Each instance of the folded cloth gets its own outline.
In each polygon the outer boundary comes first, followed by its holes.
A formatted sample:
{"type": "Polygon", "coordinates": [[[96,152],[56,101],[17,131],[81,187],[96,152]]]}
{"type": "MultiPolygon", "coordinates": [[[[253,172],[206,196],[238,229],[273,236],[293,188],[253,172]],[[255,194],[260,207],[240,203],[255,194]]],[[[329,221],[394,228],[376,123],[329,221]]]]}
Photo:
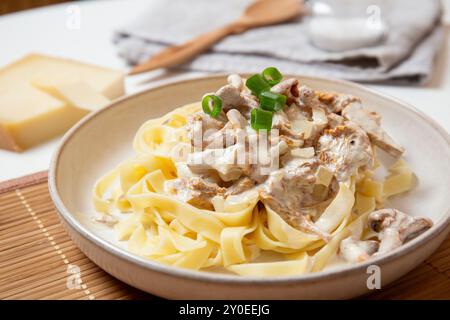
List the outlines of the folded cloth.
{"type": "MultiPolygon", "coordinates": [[[[440,23],[442,12],[440,0],[397,0],[389,2],[389,9],[381,14],[389,29],[384,40],[379,44],[373,46],[338,52],[322,50],[312,45],[309,36],[307,23],[308,18],[299,19],[293,22],[253,29],[237,35],[232,35],[215,45],[212,49],[180,67],[187,69],[216,72],[222,71],[235,72],[258,72],[266,66],[275,66],[286,73],[326,76],[364,82],[391,82],[424,83],[430,78],[436,53],[443,41],[443,29],[440,23]]],[[[117,30],[114,39],[120,55],[131,64],[140,63],[169,45],[181,44],[204,32],[224,25],[236,19],[253,0],[170,0],[154,0],[147,11],[132,23],[117,30]]]]}

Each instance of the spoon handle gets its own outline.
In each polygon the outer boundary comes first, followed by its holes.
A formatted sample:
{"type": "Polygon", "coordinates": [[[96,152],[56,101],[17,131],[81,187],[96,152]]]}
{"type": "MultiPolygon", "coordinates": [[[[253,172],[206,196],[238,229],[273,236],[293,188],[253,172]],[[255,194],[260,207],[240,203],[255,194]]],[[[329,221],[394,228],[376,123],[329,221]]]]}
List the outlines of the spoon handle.
{"type": "Polygon", "coordinates": [[[133,75],[152,70],[160,68],[174,66],[188,61],[197,55],[207,50],[220,40],[231,34],[244,31],[244,27],[235,23],[233,23],[217,29],[203,34],[183,44],[169,47],[163,50],[159,53],[153,56],[146,61],[134,67],[128,74],[133,75]]]}

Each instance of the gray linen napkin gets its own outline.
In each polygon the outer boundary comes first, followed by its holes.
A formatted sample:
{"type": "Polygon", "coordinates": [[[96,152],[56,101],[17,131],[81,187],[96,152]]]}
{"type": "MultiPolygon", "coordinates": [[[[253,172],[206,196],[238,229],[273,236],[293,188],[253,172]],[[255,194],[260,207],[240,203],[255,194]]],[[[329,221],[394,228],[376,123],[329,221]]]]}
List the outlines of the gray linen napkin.
{"type": "MultiPolygon", "coordinates": [[[[443,31],[440,22],[442,12],[440,0],[398,0],[389,2],[388,11],[381,13],[390,29],[384,41],[378,45],[339,52],[332,52],[319,49],[311,44],[307,30],[307,18],[299,19],[293,22],[250,30],[242,34],[230,36],[214,46],[210,51],[181,66],[186,69],[216,72],[222,71],[243,72],[258,72],[266,66],[275,66],[286,73],[327,76],[363,82],[388,82],[425,83],[431,75],[434,57],[443,40],[443,31]]],[[[204,32],[224,25],[236,19],[253,0],[170,0],[155,0],[150,3],[148,11],[128,25],[118,29],[114,39],[120,54],[131,64],[139,63],[169,45],[180,44],[204,32]]]]}

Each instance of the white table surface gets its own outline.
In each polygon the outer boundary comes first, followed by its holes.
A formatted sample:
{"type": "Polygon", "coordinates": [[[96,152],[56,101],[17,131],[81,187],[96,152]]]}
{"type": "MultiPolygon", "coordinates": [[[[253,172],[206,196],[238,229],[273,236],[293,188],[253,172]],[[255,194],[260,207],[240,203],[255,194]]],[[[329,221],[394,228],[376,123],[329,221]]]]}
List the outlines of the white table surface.
{"type": "MultiPolygon", "coordinates": [[[[135,17],[147,7],[149,0],[101,0],[97,1],[87,1],[58,5],[0,16],[0,38],[2,42],[0,49],[0,67],[30,52],[38,52],[71,58],[108,67],[122,69],[127,67],[116,53],[115,48],[111,41],[113,32],[117,27],[135,17]],[[75,4],[80,10],[80,29],[67,28],[67,22],[70,15],[68,7],[75,4]]],[[[450,127],[450,0],[445,0],[446,14],[444,19],[446,27],[446,40],[437,58],[436,66],[432,81],[425,87],[409,87],[378,85],[370,85],[375,89],[404,100],[410,103],[430,116],[443,126],[448,132],[450,127]]],[[[12,152],[0,150],[0,181],[6,180],[47,169],[52,155],[61,137],[19,154],[12,152]]],[[[126,86],[128,94],[144,89],[162,82],[180,78],[193,77],[203,74],[197,72],[181,73],[170,73],[162,71],[156,71],[131,79],[127,79],[126,86]]]]}

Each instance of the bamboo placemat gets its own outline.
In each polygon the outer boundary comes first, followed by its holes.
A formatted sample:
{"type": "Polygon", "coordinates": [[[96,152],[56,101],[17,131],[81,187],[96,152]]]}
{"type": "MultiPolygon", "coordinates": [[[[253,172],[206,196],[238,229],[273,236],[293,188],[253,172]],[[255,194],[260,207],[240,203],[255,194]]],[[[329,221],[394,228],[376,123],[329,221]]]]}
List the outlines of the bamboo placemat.
{"type": "MultiPolygon", "coordinates": [[[[106,273],[87,258],[73,243],[61,225],[48,192],[46,172],[42,172],[0,184],[0,299],[150,299],[154,297],[131,287],[123,283],[106,273]],[[80,276],[81,282],[79,286],[74,286],[74,278],[80,276]]],[[[450,236],[435,254],[417,268],[389,286],[366,297],[370,299],[450,299],[450,236]]]]}

